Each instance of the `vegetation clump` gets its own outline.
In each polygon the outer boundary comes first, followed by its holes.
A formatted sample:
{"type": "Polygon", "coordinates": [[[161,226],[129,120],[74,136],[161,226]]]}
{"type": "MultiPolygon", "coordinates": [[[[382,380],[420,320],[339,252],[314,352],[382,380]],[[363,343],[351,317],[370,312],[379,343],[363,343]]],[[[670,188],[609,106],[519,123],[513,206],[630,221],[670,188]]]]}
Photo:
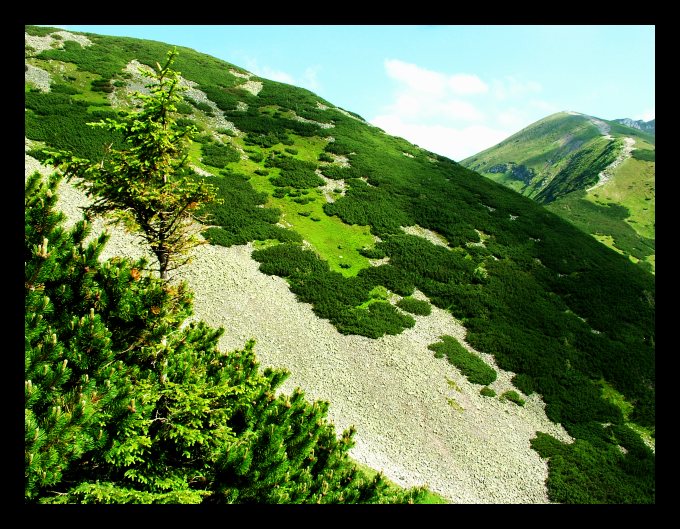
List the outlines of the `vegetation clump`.
{"type": "Polygon", "coordinates": [[[404,297],[397,302],[397,306],[402,309],[412,314],[426,316],[431,314],[431,305],[426,301],[422,300],[418,300],[414,298],[410,297],[404,297]]]}
{"type": "Polygon", "coordinates": [[[214,143],[204,144],[201,147],[203,155],[202,160],[204,164],[223,169],[229,163],[240,161],[240,154],[238,151],[227,145],[213,142],[214,143]]]}
{"type": "Polygon", "coordinates": [[[485,386],[480,390],[480,394],[483,396],[488,397],[495,397],[497,392],[488,386],[485,386]]]}
{"type": "Polygon", "coordinates": [[[525,402],[521,397],[517,391],[509,390],[501,394],[500,399],[503,400],[507,400],[516,404],[519,406],[524,406],[525,402]]]}
{"type": "Polygon", "coordinates": [[[445,335],[439,338],[442,341],[429,345],[428,349],[435,351],[435,357],[438,358],[446,357],[450,363],[460,370],[467,378],[470,382],[486,386],[496,380],[497,374],[494,369],[489,366],[479,357],[465,349],[455,338],[445,335]]]}

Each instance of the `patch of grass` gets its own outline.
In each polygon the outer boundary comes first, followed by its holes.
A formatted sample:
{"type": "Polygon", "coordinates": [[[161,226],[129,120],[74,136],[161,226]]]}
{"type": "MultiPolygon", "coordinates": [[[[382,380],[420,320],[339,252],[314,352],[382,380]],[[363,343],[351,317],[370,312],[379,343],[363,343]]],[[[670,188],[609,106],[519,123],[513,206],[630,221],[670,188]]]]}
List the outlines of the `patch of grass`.
{"type": "MultiPolygon", "coordinates": [[[[383,285],[378,285],[369,291],[368,295],[369,299],[356,307],[356,308],[361,309],[366,309],[374,303],[379,302],[383,302],[387,301],[390,296],[389,292],[383,285]]],[[[344,268],[343,263],[340,263],[341,268],[344,268]]]]}
{"type": "Polygon", "coordinates": [[[450,379],[447,376],[446,381],[448,386],[452,389],[458,392],[461,392],[462,390],[454,380],[450,379]]]}
{"type": "Polygon", "coordinates": [[[449,362],[461,371],[468,379],[471,383],[487,385],[496,380],[497,375],[496,371],[487,364],[478,356],[465,349],[455,338],[445,335],[440,337],[440,342],[428,345],[428,349],[435,351],[435,358],[441,358],[446,356],[449,362]]]}
{"type": "MultiPolygon", "coordinates": [[[[450,502],[441,496],[425,488],[424,493],[417,503],[424,504],[450,504],[450,502]]],[[[366,478],[371,479],[375,477],[379,472],[368,466],[353,460],[353,463],[359,472],[363,474],[366,478]]],[[[403,488],[386,478],[385,479],[388,485],[396,490],[402,490],[403,488]]]]}
{"type": "Polygon", "coordinates": [[[642,236],[633,228],[636,224],[626,206],[615,203],[617,198],[604,199],[600,194],[606,185],[593,191],[594,194],[587,194],[583,191],[572,193],[548,205],[547,209],[570,221],[581,230],[594,236],[601,242],[622,254],[641,259],[654,254],[655,249],[654,240],[642,236]]]}
{"type": "Polygon", "coordinates": [[[432,309],[430,304],[426,301],[422,300],[418,300],[414,298],[410,297],[405,297],[397,302],[397,306],[402,309],[413,314],[426,316],[431,314],[432,309]]]}
{"type": "Polygon", "coordinates": [[[636,424],[629,419],[634,410],[634,405],[629,402],[626,398],[606,381],[602,378],[597,382],[602,388],[602,398],[618,407],[621,411],[626,425],[639,434],[649,446],[654,446],[654,429],[646,428],[636,424]]]}
{"type": "Polygon", "coordinates": [[[286,222],[306,240],[329,265],[332,270],[341,272],[346,276],[354,276],[362,269],[370,266],[368,260],[359,254],[358,249],[373,242],[369,226],[349,226],[336,217],[328,217],[323,210],[323,197],[318,200],[304,205],[299,205],[287,198],[277,199],[272,198],[270,202],[282,211],[282,219],[286,222]],[[302,207],[310,213],[309,218],[299,216],[302,207]],[[350,264],[351,268],[347,269],[339,267],[341,263],[350,264]],[[338,243],[343,243],[344,250],[337,250],[338,243]],[[315,222],[311,220],[312,216],[321,220],[315,222]]]}
{"type": "Polygon", "coordinates": [[[655,240],[655,163],[653,162],[629,158],[618,167],[612,179],[602,186],[588,193],[586,198],[593,202],[616,202],[627,208],[629,213],[626,219],[627,224],[642,237],[655,240]]]}
{"type": "MultiPolygon", "coordinates": [[[[267,175],[256,174],[256,170],[262,172],[260,165],[252,164],[252,177],[250,181],[255,190],[269,194],[266,207],[275,207],[281,211],[281,220],[301,235],[303,239],[309,242],[321,258],[328,262],[331,270],[342,273],[346,277],[356,276],[360,270],[370,267],[368,259],[359,253],[360,248],[373,246],[374,241],[369,226],[349,225],[342,221],[339,217],[327,215],[324,210],[325,199],[319,189],[311,189],[308,195],[310,201],[305,204],[295,203],[294,198],[277,191],[269,177],[279,173],[281,169],[274,167],[270,168],[267,175]],[[309,215],[300,216],[301,211],[309,215]],[[338,250],[338,245],[343,246],[342,250],[338,250]],[[341,263],[350,267],[340,267],[341,263]]],[[[315,137],[297,138],[294,144],[298,152],[296,159],[315,163],[319,153],[327,142],[315,137]]],[[[250,146],[252,150],[267,153],[268,149],[260,150],[250,146]]]]}
{"type": "Polygon", "coordinates": [[[453,398],[451,398],[447,397],[447,402],[451,407],[457,411],[462,412],[464,411],[464,408],[453,398]]]}
{"type": "Polygon", "coordinates": [[[512,390],[508,390],[500,395],[500,400],[507,400],[516,404],[519,406],[524,406],[525,402],[521,397],[517,391],[512,390]]]}
{"type": "Polygon", "coordinates": [[[495,397],[497,392],[488,386],[485,386],[480,390],[480,394],[483,396],[488,397],[495,397]]]}

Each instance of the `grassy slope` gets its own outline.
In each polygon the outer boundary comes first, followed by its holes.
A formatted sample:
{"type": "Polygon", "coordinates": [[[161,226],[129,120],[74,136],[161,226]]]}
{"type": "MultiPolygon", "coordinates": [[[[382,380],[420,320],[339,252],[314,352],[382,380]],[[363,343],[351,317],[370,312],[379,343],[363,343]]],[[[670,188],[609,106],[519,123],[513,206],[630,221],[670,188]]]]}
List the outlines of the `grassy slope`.
{"type": "Polygon", "coordinates": [[[600,139],[600,132],[588,119],[581,115],[574,115],[562,112],[551,115],[518,132],[497,145],[462,161],[463,165],[505,185],[512,183],[512,188],[532,198],[564,168],[568,157],[574,151],[600,139]],[[493,166],[513,162],[533,170],[535,174],[529,183],[519,181],[511,175],[509,171],[499,173],[489,171],[493,166]]]}
{"type": "MultiPolygon", "coordinates": [[[[288,277],[299,296],[316,296],[312,302],[332,312],[338,310],[345,329],[364,330],[366,321],[396,333],[408,324],[385,313],[385,304],[369,302],[376,287],[409,294],[417,286],[436,305],[448,309],[469,327],[467,340],[477,349],[494,355],[500,367],[518,373],[517,386],[524,392],[540,391],[546,399],[549,418],[566,424],[571,433],[593,448],[609,443],[591,425],[603,420],[617,423],[622,420],[600,395],[596,381],[603,379],[637,406],[629,419],[653,427],[653,291],[653,279],[527,199],[494,184],[444,158],[422,150],[347,115],[307,91],[263,80],[264,90],[256,98],[236,86],[244,80],[227,73],[233,66],[181,47],[178,69],[213,97],[227,117],[243,130],[255,131],[260,122],[277,129],[280,121],[262,121],[262,114],[285,116],[292,110],[310,119],[334,123],[335,127],[305,134],[286,129],[282,141],[259,145],[248,144],[245,138],[222,137],[223,141],[269,157],[288,148],[298,151],[287,156],[313,163],[323,151],[346,155],[358,173],[347,179],[348,194],[329,205],[315,188],[302,189],[302,196],[273,196],[277,191],[269,178],[280,174],[279,168],[267,167],[268,175],[256,175],[267,163],[249,160],[230,163],[227,168],[244,175],[249,186],[263,193],[264,203],[250,193],[235,195],[225,208],[246,205],[249,216],[276,207],[297,234],[309,242],[330,273],[314,260],[294,261],[301,256],[294,241],[280,263],[265,251],[262,266],[275,265],[280,270],[296,269],[319,282],[310,290],[293,274],[288,277]],[[444,235],[455,251],[446,250],[401,232],[400,226],[415,224],[444,235]],[[372,233],[384,239],[376,248],[390,257],[390,265],[369,268],[359,249],[374,246],[372,233]],[[466,244],[479,242],[478,229],[486,234],[486,246],[470,248],[466,244]],[[238,101],[247,103],[253,111],[248,117],[235,108],[238,101]],[[340,268],[340,255],[350,263],[351,268],[340,268]],[[305,196],[313,198],[307,205],[294,201],[305,196]],[[352,308],[367,305],[376,312],[352,308]],[[297,214],[302,210],[311,212],[307,218],[297,214]],[[317,104],[329,105],[329,110],[319,110],[317,104]],[[571,370],[564,374],[564,359],[571,370]],[[324,139],[333,134],[335,143],[324,139]]],[[[146,41],[90,36],[104,46],[44,54],[31,60],[43,68],[51,58],[79,63],[79,71],[115,76],[132,58],[151,63],[166,53],[168,45],[146,41]]],[[[35,113],[44,97],[36,95],[27,114],[28,135],[45,135],[35,113]]],[[[68,132],[79,134],[84,124],[73,122],[51,141],[68,143],[68,132]]],[[[634,478],[634,499],[650,501],[644,479],[639,485],[634,478]]],[[[524,153],[539,164],[545,154],[529,150],[524,153]]],[[[191,116],[202,126],[208,122],[199,110],[191,116]]],[[[193,146],[193,162],[200,166],[200,148],[193,146]]],[[[81,98],[102,97],[81,87],[81,98]]],[[[620,465],[616,455],[607,457],[607,465],[620,465]]],[[[223,174],[218,169],[202,165],[218,178],[223,174]]],[[[561,499],[559,484],[550,494],[561,499]]],[[[73,116],[54,116],[60,124],[73,116]]]]}
{"type": "MultiPolygon", "coordinates": [[[[539,190],[541,183],[552,182],[555,188],[561,170],[569,177],[575,172],[569,170],[569,158],[583,149],[590,149],[591,154],[583,159],[584,163],[597,163],[597,155],[609,144],[586,116],[557,113],[537,122],[497,145],[465,160],[463,164],[512,189],[546,204],[550,210],[568,220],[607,246],[629,257],[633,262],[644,261],[647,269],[654,270],[654,189],[655,165],[653,161],[629,159],[618,167],[607,184],[589,192],[582,192],[592,184],[593,170],[589,181],[577,178],[571,187],[560,186],[557,194],[539,190]],[[503,173],[489,172],[490,168],[510,161],[523,165],[534,170],[537,175],[528,183],[518,179],[509,171],[503,173]],[[625,211],[615,206],[624,206],[625,211]]],[[[649,134],[612,121],[608,122],[613,138],[634,137],[636,149],[653,151],[655,138],[649,134]]]]}

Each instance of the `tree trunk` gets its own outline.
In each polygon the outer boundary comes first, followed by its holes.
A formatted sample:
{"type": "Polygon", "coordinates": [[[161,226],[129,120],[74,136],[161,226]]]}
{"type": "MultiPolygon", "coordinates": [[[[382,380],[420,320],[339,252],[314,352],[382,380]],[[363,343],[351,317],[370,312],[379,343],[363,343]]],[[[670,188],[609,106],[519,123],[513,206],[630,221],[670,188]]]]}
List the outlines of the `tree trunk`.
{"type": "Polygon", "coordinates": [[[160,278],[165,281],[169,280],[168,271],[169,264],[170,258],[170,252],[165,246],[161,246],[155,253],[159,262],[159,266],[160,278]]]}

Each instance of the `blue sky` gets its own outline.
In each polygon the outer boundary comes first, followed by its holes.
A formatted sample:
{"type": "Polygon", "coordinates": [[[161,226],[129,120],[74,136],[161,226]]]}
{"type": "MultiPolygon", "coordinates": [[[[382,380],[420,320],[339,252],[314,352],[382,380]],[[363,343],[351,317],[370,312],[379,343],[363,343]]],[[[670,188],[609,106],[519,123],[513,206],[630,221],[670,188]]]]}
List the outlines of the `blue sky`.
{"type": "Polygon", "coordinates": [[[422,147],[459,161],[491,146],[532,123],[554,112],[569,110],[608,119],[628,117],[647,120],[655,118],[655,27],[630,25],[544,26],[349,26],[345,25],[263,26],[61,25],[53,24],[68,30],[149,39],[192,48],[242,67],[262,77],[305,87],[333,104],[359,114],[388,133],[400,136],[422,147]]]}

